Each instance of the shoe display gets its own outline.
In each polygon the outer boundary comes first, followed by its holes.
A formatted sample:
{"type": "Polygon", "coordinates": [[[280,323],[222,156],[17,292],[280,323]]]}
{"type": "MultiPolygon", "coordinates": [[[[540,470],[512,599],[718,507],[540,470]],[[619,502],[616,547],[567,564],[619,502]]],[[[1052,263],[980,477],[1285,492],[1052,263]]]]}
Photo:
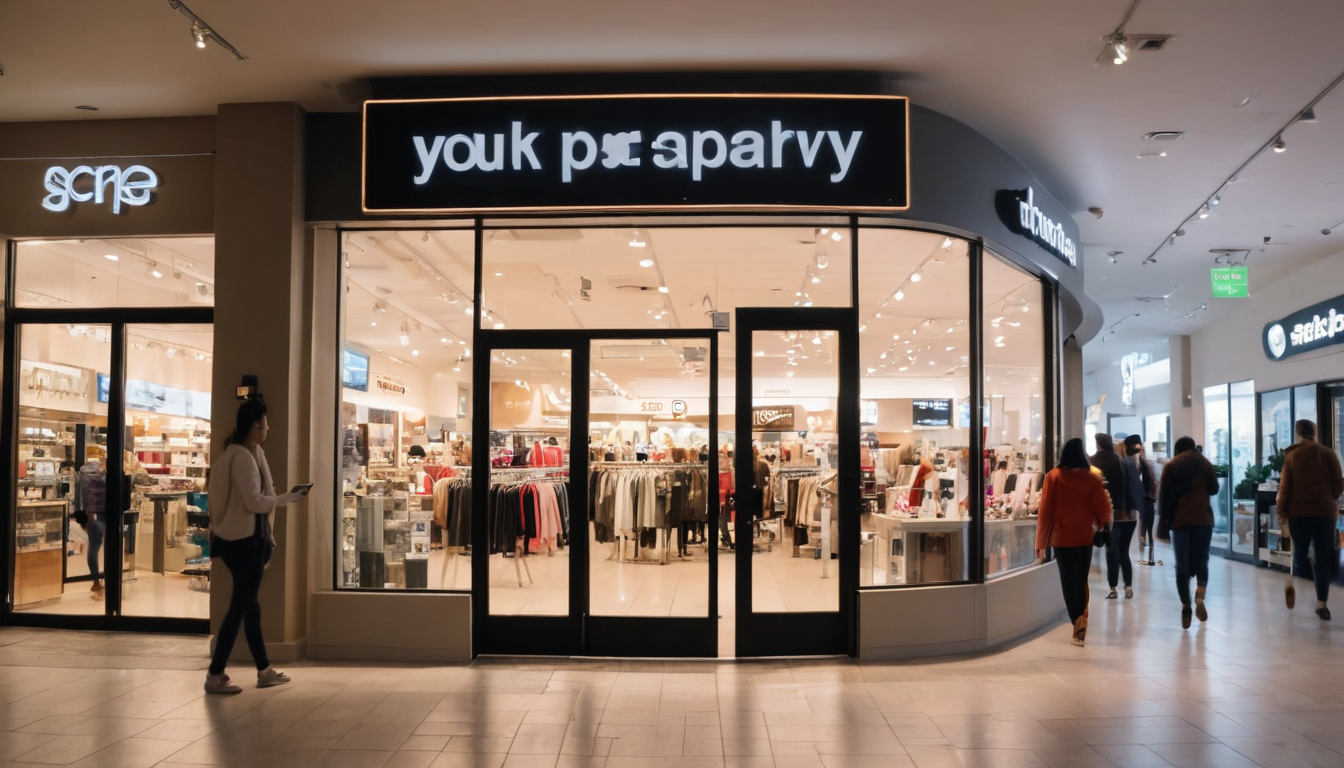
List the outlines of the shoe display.
{"type": "Polygon", "coordinates": [[[242,687],[232,683],[228,675],[224,674],[215,675],[207,674],[204,686],[205,692],[211,694],[223,694],[228,695],[242,693],[242,687]]]}
{"type": "Polygon", "coordinates": [[[1183,629],[1187,629],[1191,627],[1193,612],[1189,605],[1183,606],[1181,616],[1181,624],[1183,629]]]}
{"type": "Polygon", "coordinates": [[[1291,610],[1295,607],[1295,601],[1296,597],[1295,586],[1290,580],[1285,586],[1284,596],[1287,608],[1291,610]]]}
{"type": "Polygon", "coordinates": [[[291,679],[285,674],[271,667],[267,668],[258,672],[257,681],[257,687],[262,688],[289,683],[291,679]]]}
{"type": "Polygon", "coordinates": [[[1124,590],[1126,599],[1133,599],[1134,593],[1132,586],[1126,586],[1124,590]]]}

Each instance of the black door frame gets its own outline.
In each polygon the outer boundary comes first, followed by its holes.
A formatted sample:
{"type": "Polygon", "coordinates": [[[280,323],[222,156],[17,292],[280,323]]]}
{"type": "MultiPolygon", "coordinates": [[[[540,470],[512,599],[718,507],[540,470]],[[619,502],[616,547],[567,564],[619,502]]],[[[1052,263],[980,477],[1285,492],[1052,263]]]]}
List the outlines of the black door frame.
{"type": "Polygon", "coordinates": [[[738,490],[736,548],[736,656],[741,657],[828,655],[854,655],[859,575],[860,504],[861,473],[859,465],[859,322],[856,308],[835,309],[739,308],[736,312],[736,393],[735,432],[738,448],[735,457],[735,486],[738,490]],[[751,452],[753,385],[753,333],[757,331],[835,331],[839,346],[836,421],[840,465],[837,472],[839,552],[838,569],[839,610],[835,612],[755,613],[752,604],[752,548],[746,533],[762,506],[749,497],[744,503],[742,494],[753,495],[754,471],[751,452]]]}
{"type": "MultiPolygon", "coordinates": [[[[0,457],[11,480],[5,487],[3,539],[0,543],[0,573],[3,577],[4,594],[0,610],[0,625],[193,634],[209,634],[209,620],[172,617],[125,616],[121,613],[122,579],[105,579],[104,615],[68,615],[15,611],[13,603],[16,533],[17,472],[12,471],[17,459],[18,378],[21,368],[19,335],[22,325],[105,325],[111,328],[109,397],[107,423],[107,498],[122,499],[126,491],[123,472],[125,441],[126,326],[152,323],[157,325],[214,324],[214,307],[144,308],[15,308],[15,245],[11,243],[7,257],[6,303],[9,308],[4,316],[4,374],[0,457]]],[[[107,505],[108,520],[104,543],[104,574],[121,574],[123,541],[123,504],[113,502],[107,505]]]]}
{"type": "MultiPolygon", "coordinates": [[[[497,350],[569,350],[571,363],[570,384],[571,391],[569,480],[567,487],[570,515],[568,616],[513,616],[489,614],[488,493],[478,490],[472,494],[472,572],[473,654],[625,657],[712,658],[718,656],[717,556],[709,557],[709,607],[705,617],[592,616],[590,612],[590,556],[587,512],[589,457],[586,445],[591,409],[588,375],[591,370],[591,350],[593,341],[657,339],[700,339],[710,343],[710,457],[717,455],[718,375],[718,334],[711,330],[595,330],[477,330],[473,369],[474,386],[472,475],[476,478],[490,478],[489,444],[492,353],[497,350]]],[[[707,499],[717,498],[717,472],[710,471],[707,499]]],[[[717,526],[717,504],[708,504],[710,532],[717,526]]]]}

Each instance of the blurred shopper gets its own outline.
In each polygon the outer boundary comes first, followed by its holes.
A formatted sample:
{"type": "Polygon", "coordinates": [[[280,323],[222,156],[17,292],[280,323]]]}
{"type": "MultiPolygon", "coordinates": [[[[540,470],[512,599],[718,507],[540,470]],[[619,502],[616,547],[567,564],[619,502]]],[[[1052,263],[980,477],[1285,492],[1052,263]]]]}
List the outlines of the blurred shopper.
{"type": "Polygon", "coordinates": [[[1044,560],[1047,546],[1053,548],[1067,611],[1073,626],[1072,644],[1084,646],[1088,620],[1089,589],[1088,580],[1091,564],[1094,534],[1110,523],[1112,511],[1110,501],[1100,478],[1093,473],[1081,439],[1073,437],[1064,445],[1058,466],[1046,475],[1042,490],[1035,548],[1038,560],[1044,560]]]}
{"type": "Polygon", "coordinates": [[[1290,610],[1295,604],[1294,575],[1314,580],[1317,599],[1316,612],[1320,619],[1328,621],[1332,618],[1327,604],[1332,568],[1338,557],[1335,545],[1339,498],[1344,492],[1344,480],[1339,459],[1333,451],[1317,442],[1315,424],[1308,420],[1298,420],[1294,428],[1299,441],[1286,449],[1277,500],[1277,512],[1281,525],[1287,525],[1292,543],[1293,566],[1285,590],[1285,601],[1290,610]],[[1314,551],[1314,562],[1308,555],[1309,545],[1314,551]]]}
{"type": "Polygon", "coordinates": [[[1176,563],[1177,592],[1182,604],[1182,628],[1190,628],[1192,612],[1188,581],[1194,576],[1197,583],[1193,612],[1201,622],[1208,620],[1204,601],[1208,580],[1208,562],[1214,519],[1209,498],[1219,492],[1219,482],[1213,465],[1199,452],[1193,439],[1185,435],[1175,443],[1175,456],[1166,464],[1159,486],[1157,539],[1172,542],[1176,563]]]}
{"type": "Polygon", "coordinates": [[[1105,483],[1111,505],[1113,523],[1106,540],[1107,577],[1110,589],[1106,599],[1116,599],[1119,577],[1123,575],[1127,598],[1132,597],[1132,565],[1129,550],[1137,523],[1136,510],[1130,499],[1127,470],[1124,463],[1116,452],[1112,436],[1099,432],[1095,437],[1097,451],[1090,459],[1091,466],[1099,471],[1105,483]]]}
{"type": "MultiPolygon", "coordinates": [[[[1125,440],[1123,454],[1139,471],[1141,495],[1134,498],[1139,514],[1139,545],[1141,558],[1138,562],[1143,565],[1155,565],[1153,534],[1156,512],[1157,478],[1154,466],[1146,457],[1146,450],[1139,435],[1130,435],[1125,440]],[[1142,552],[1147,546],[1147,555],[1145,560],[1142,552]]],[[[1131,496],[1136,490],[1131,485],[1131,496]]]]}

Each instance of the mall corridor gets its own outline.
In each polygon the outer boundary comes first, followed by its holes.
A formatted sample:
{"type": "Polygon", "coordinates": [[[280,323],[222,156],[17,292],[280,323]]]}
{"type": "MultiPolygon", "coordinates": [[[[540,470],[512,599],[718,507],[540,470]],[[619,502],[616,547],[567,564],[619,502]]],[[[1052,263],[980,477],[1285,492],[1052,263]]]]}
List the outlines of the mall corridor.
{"type": "MultiPolygon", "coordinates": [[[[997,654],[871,664],[847,659],[740,662],[658,662],[501,658],[444,666],[306,662],[290,666],[293,685],[205,699],[200,688],[208,646],[203,638],[0,628],[0,765],[59,764],[128,768],[188,765],[373,768],[722,766],[795,768],[997,766],[1010,768],[1295,767],[1344,765],[1344,669],[1332,654],[1344,625],[1320,622],[1306,605],[1286,612],[1279,573],[1215,558],[1212,565],[1208,624],[1181,631],[1170,566],[1138,569],[1134,600],[1105,601],[1103,571],[1093,567],[1092,631],[1086,648],[1071,647],[1064,624],[997,654]]],[[[251,671],[235,666],[232,671],[246,685],[251,671]]]]}

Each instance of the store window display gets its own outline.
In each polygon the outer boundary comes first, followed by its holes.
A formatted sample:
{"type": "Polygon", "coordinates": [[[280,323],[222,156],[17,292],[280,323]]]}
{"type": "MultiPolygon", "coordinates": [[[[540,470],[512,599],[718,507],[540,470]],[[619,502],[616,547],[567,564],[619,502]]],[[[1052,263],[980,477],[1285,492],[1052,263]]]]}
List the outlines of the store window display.
{"type": "Polygon", "coordinates": [[[985,503],[984,559],[987,578],[1033,564],[1037,516],[1044,473],[1050,468],[1043,463],[1044,419],[1045,366],[1043,289],[1041,281],[987,250],[983,263],[982,326],[984,369],[984,425],[986,437],[983,464],[985,503]]]}
{"type": "Polygon", "coordinates": [[[863,530],[870,532],[861,552],[860,585],[873,586],[959,581],[969,579],[969,526],[979,507],[970,496],[970,474],[979,464],[970,454],[971,421],[970,276],[968,245],[964,240],[929,233],[872,228],[862,230],[859,255],[860,347],[862,414],[863,530]]]}
{"type": "Polygon", "coordinates": [[[472,414],[472,337],[474,269],[474,239],[471,231],[445,229],[428,231],[347,230],[341,233],[344,293],[339,426],[341,500],[336,581],[341,588],[470,590],[472,414]]]}

